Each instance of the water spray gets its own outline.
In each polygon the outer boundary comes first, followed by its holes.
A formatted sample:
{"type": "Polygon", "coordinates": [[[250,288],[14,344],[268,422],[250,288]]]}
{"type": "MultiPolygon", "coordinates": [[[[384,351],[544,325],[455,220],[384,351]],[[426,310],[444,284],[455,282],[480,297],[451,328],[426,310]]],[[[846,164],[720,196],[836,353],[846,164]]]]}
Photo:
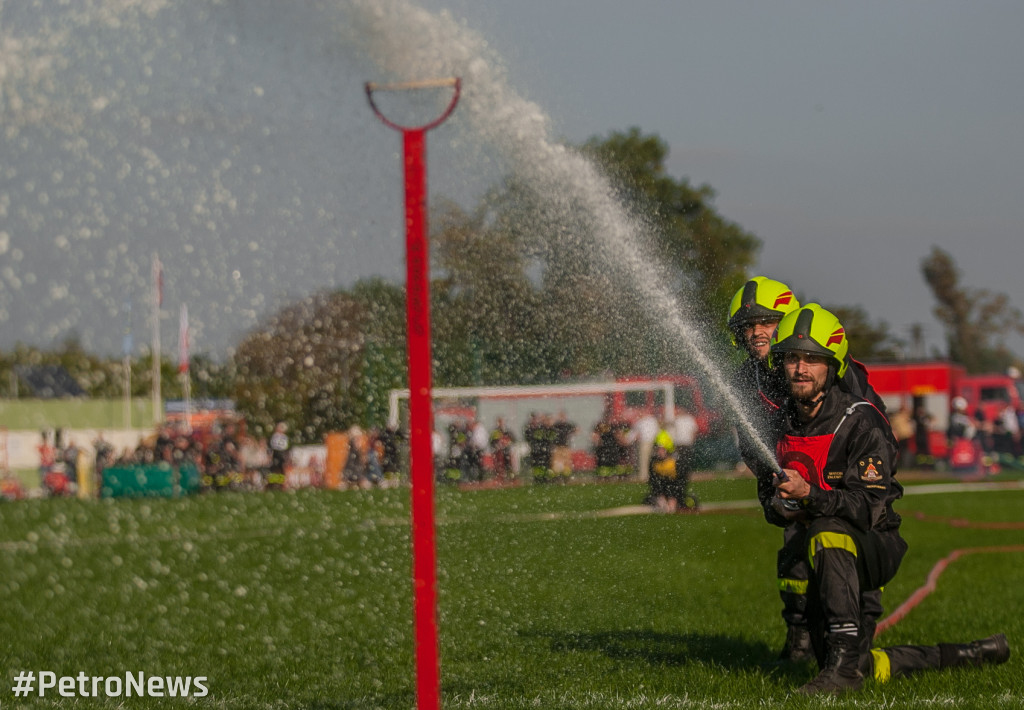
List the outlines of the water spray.
{"type": "Polygon", "coordinates": [[[501,63],[482,39],[449,16],[430,13],[405,0],[352,0],[354,22],[366,52],[382,69],[397,76],[427,69],[439,75],[458,75],[472,82],[473,91],[464,97],[461,116],[470,130],[484,142],[499,147],[511,165],[512,171],[524,179],[566,225],[576,222],[582,212],[592,221],[596,256],[618,272],[652,312],[652,321],[663,327],[673,340],[687,348],[695,365],[707,376],[706,382],[720,395],[726,407],[735,414],[737,427],[749,436],[759,460],[772,469],[779,470],[773,450],[764,443],[746,413],[745,408],[722,375],[719,364],[711,358],[703,333],[682,315],[686,309],[672,294],[665,276],[639,238],[642,227],[627,212],[607,178],[588,158],[549,139],[549,119],[539,106],[520,97],[510,87],[501,63]]]}
{"type": "Polygon", "coordinates": [[[366,83],[365,90],[370,106],[381,122],[403,134],[405,182],[407,288],[407,339],[410,395],[410,476],[412,485],[411,518],[412,527],[417,696],[419,710],[440,708],[440,675],[436,613],[437,606],[432,434],[433,422],[431,403],[431,351],[429,305],[429,255],[425,209],[427,193],[426,180],[425,133],[446,120],[458,103],[462,84],[458,77],[386,84],[366,83]],[[402,125],[385,118],[374,100],[374,93],[381,91],[409,91],[452,88],[452,96],[448,105],[435,120],[419,126],[402,125]]]}

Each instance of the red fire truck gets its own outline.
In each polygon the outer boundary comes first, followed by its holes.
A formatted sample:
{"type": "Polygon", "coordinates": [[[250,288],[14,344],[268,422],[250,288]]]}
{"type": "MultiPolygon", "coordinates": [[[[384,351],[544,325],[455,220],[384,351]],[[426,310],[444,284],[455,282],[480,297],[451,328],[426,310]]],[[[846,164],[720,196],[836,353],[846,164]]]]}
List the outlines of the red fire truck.
{"type": "Polygon", "coordinates": [[[967,375],[963,366],[944,361],[925,361],[919,362],[875,363],[867,365],[870,384],[884,401],[891,419],[903,408],[912,418],[915,412],[923,413],[928,421],[930,454],[944,460],[948,455],[947,433],[952,398],[959,393],[961,380],[967,375]]]}
{"type": "Polygon", "coordinates": [[[961,379],[959,393],[968,403],[968,411],[972,413],[980,409],[988,421],[995,421],[1009,407],[1019,412],[1024,401],[1024,381],[1014,369],[1007,374],[991,374],[969,375],[961,379]]]}
{"type": "Polygon", "coordinates": [[[960,365],[946,361],[909,361],[892,363],[873,363],[867,365],[871,384],[885,402],[891,418],[901,407],[912,415],[919,410],[925,412],[928,425],[930,454],[938,459],[945,459],[949,456],[947,436],[953,397],[963,396],[968,404],[967,411],[973,418],[980,409],[987,421],[994,421],[1009,407],[1019,410],[1024,400],[1024,383],[1015,372],[971,375],[960,365]]]}

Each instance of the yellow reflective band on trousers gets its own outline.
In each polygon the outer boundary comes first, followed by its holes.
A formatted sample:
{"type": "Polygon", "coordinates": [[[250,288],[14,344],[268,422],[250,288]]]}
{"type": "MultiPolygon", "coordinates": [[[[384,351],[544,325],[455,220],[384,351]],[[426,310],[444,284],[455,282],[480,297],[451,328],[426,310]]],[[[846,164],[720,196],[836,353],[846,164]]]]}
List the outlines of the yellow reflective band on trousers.
{"type": "Polygon", "coordinates": [[[827,549],[838,549],[847,551],[855,557],[857,556],[857,550],[856,545],[852,537],[841,533],[829,532],[825,532],[817,534],[810,540],[808,552],[810,563],[813,569],[816,551],[827,549]]]}
{"type": "Polygon", "coordinates": [[[779,578],[777,581],[779,590],[781,592],[785,592],[802,595],[807,593],[808,585],[809,584],[808,580],[803,580],[783,578],[779,578]]]}
{"type": "Polygon", "coordinates": [[[886,653],[882,650],[876,649],[871,649],[871,653],[873,660],[873,676],[875,680],[880,683],[888,682],[891,678],[891,669],[890,660],[886,653]]]}

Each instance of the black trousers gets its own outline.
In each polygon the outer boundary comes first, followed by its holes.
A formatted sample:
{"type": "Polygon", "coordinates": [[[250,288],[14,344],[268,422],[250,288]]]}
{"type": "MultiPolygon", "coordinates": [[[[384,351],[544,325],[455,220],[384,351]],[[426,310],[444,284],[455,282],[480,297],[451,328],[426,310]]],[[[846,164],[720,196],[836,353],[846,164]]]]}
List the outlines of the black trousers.
{"type": "Polygon", "coordinates": [[[893,578],[906,551],[906,544],[896,531],[889,532],[863,531],[841,518],[816,518],[805,527],[803,538],[809,574],[807,616],[813,645],[820,664],[825,660],[826,636],[855,642],[860,646],[863,670],[867,672],[870,666],[869,653],[877,622],[882,613],[881,587],[893,578]]]}
{"type": "Polygon", "coordinates": [[[805,543],[809,577],[806,615],[819,665],[824,662],[827,637],[831,634],[855,636],[860,648],[861,669],[865,676],[872,675],[879,681],[943,666],[941,646],[906,645],[875,649],[871,648],[877,622],[882,615],[881,588],[895,576],[907,548],[906,543],[896,531],[881,533],[872,531],[864,532],[840,518],[818,518],[804,528],[803,535],[793,535],[793,548],[799,540],[805,543]]]}
{"type": "Polygon", "coordinates": [[[808,625],[807,612],[807,595],[810,576],[807,541],[807,527],[801,523],[792,523],[783,531],[783,544],[777,555],[777,579],[780,596],[783,604],[782,616],[788,626],[804,626],[808,625]]]}

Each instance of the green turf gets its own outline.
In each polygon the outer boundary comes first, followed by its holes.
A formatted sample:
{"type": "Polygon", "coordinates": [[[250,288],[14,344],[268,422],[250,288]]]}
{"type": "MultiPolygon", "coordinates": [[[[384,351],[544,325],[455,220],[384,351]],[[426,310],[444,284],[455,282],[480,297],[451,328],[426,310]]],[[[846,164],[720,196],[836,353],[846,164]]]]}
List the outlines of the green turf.
{"type": "MultiPolygon", "coordinates": [[[[415,706],[410,539],[407,490],[212,495],[183,500],[110,501],[32,500],[0,505],[0,645],[8,686],[0,694],[0,707],[411,708],[415,706]],[[128,699],[14,699],[10,686],[19,670],[51,670],[59,675],[122,676],[127,672],[208,677],[209,697],[188,700],[128,699]]],[[[1024,667],[1018,645],[1024,637],[1024,552],[977,551],[949,564],[936,592],[881,638],[883,644],[969,640],[1003,630],[1016,651],[1005,666],[969,671],[931,673],[875,686],[835,702],[790,697],[813,670],[764,671],[785,635],[774,585],[774,559],[781,532],[766,525],[756,509],[740,509],[697,515],[594,516],[593,512],[637,504],[645,491],[632,483],[468,491],[446,488],[437,490],[437,537],[443,702],[445,708],[582,708],[913,707],[1024,708],[1024,667]]],[[[1024,518],[1024,490],[907,496],[900,504],[911,549],[900,573],[885,591],[886,607],[893,609],[923,583],[932,565],[955,549],[1024,544],[1024,531],[1007,526],[984,530],[976,524],[1016,522],[1024,518]]],[[[696,487],[704,503],[750,499],[754,484],[742,479],[700,482],[696,487]]]]}

